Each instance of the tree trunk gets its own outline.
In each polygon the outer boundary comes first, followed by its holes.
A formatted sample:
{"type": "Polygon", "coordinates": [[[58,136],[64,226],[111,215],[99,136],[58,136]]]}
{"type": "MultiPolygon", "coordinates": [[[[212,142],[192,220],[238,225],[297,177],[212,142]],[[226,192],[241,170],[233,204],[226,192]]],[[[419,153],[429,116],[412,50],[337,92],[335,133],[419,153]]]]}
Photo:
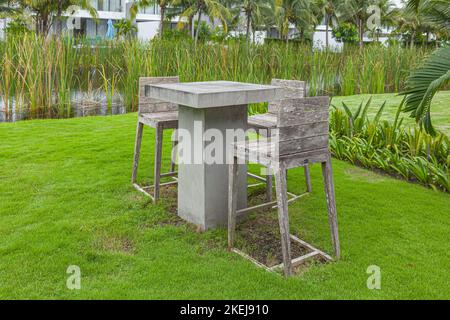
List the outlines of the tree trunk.
{"type": "Polygon", "coordinates": [[[246,35],[247,43],[250,39],[250,30],[251,16],[251,12],[247,11],[247,26],[246,35]]]}
{"type": "Polygon", "coordinates": [[[256,43],[256,31],[255,33],[256,28],[253,27],[252,30],[253,32],[252,33],[253,43],[256,43]]]}
{"type": "Polygon", "coordinates": [[[160,9],[160,22],[159,31],[159,35],[161,39],[163,38],[163,34],[164,30],[163,31],[164,25],[165,16],[166,6],[161,6],[160,9]]]}
{"type": "Polygon", "coordinates": [[[35,21],[35,30],[36,36],[39,36],[40,32],[40,20],[38,16],[36,14],[35,21]]]}
{"type": "Polygon", "coordinates": [[[289,22],[286,22],[286,35],[285,42],[286,40],[286,45],[288,45],[289,41],[289,22]]]}
{"type": "Polygon", "coordinates": [[[197,26],[195,38],[195,45],[197,45],[199,36],[200,29],[200,25],[201,21],[202,12],[200,9],[198,13],[197,26]]]}
{"type": "Polygon", "coordinates": [[[326,15],[325,21],[326,27],[326,48],[330,47],[329,46],[329,17],[327,13],[326,15]]]}
{"type": "Polygon", "coordinates": [[[416,31],[414,30],[411,35],[410,43],[410,47],[411,49],[414,48],[415,38],[416,31]]]}
{"type": "Polygon", "coordinates": [[[194,39],[195,34],[194,29],[195,31],[194,22],[194,15],[190,15],[192,16],[189,16],[189,32],[191,36],[192,39],[194,39]]]}
{"type": "Polygon", "coordinates": [[[58,6],[57,15],[56,19],[57,19],[56,29],[56,33],[58,37],[61,37],[62,33],[62,0],[58,0],[58,6]]]}
{"type": "Polygon", "coordinates": [[[363,38],[364,34],[363,29],[363,20],[359,18],[358,19],[358,26],[359,40],[359,44],[360,48],[363,48],[364,44],[363,38]]]}

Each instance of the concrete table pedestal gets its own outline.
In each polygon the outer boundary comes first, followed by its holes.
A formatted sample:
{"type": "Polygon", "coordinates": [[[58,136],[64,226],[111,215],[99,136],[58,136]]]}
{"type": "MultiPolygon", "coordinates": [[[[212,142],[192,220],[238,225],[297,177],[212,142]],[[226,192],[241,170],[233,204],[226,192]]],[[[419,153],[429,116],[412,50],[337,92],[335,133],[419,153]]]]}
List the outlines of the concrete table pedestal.
{"type": "MultiPolygon", "coordinates": [[[[146,95],[156,99],[179,104],[179,127],[180,141],[178,175],[178,213],[180,217],[199,226],[204,230],[227,225],[228,199],[228,165],[227,161],[229,144],[234,141],[227,141],[226,137],[234,130],[247,130],[247,107],[249,103],[265,102],[275,100],[279,98],[281,91],[278,87],[221,81],[216,82],[187,83],[152,85],[146,87],[146,95]],[[215,151],[211,153],[207,148],[213,144],[215,151]],[[217,136],[223,137],[224,141],[214,141],[217,136]],[[216,156],[217,151],[222,151],[221,157],[216,156]],[[211,133],[215,138],[208,137],[211,133]],[[191,141],[182,141],[187,138],[191,141]]],[[[246,165],[241,165],[239,169],[238,182],[238,208],[242,209],[247,206],[247,176],[246,165]]]]}

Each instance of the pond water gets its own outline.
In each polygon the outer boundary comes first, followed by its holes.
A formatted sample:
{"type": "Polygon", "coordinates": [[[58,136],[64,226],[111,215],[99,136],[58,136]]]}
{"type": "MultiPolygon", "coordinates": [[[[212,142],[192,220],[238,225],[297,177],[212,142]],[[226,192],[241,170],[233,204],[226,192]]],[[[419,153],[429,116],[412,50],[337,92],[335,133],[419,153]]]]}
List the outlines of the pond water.
{"type": "Polygon", "coordinates": [[[7,111],[4,99],[0,99],[0,122],[14,122],[22,120],[34,119],[59,118],[67,118],[93,116],[101,116],[123,114],[127,112],[120,94],[116,94],[108,101],[106,94],[101,91],[96,91],[88,93],[77,91],[71,94],[70,104],[66,104],[63,111],[59,105],[52,106],[51,110],[41,111],[36,115],[30,113],[26,103],[21,99],[11,98],[8,104],[9,108],[7,111]]]}

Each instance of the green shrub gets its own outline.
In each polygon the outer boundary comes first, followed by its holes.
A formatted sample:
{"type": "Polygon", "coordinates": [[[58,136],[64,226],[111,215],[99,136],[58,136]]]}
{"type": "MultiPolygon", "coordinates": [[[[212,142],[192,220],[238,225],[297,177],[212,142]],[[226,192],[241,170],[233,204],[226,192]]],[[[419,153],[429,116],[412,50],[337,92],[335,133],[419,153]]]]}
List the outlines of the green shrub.
{"type": "Polygon", "coordinates": [[[399,117],[403,104],[399,106],[397,114],[393,122],[379,121],[384,110],[385,102],[380,108],[374,119],[368,119],[367,111],[371,103],[370,99],[366,103],[362,103],[354,113],[343,102],[342,109],[334,106],[331,112],[330,129],[330,145],[333,155],[338,158],[366,168],[378,170],[411,181],[415,181],[434,189],[450,192],[449,166],[450,162],[450,146],[449,139],[446,135],[441,133],[434,137],[417,127],[406,127],[402,125],[403,121],[399,117]]]}
{"type": "Polygon", "coordinates": [[[333,29],[332,31],[333,37],[337,40],[335,41],[352,44],[357,44],[359,41],[359,37],[357,29],[355,25],[351,23],[343,23],[338,26],[338,27],[333,29]]]}

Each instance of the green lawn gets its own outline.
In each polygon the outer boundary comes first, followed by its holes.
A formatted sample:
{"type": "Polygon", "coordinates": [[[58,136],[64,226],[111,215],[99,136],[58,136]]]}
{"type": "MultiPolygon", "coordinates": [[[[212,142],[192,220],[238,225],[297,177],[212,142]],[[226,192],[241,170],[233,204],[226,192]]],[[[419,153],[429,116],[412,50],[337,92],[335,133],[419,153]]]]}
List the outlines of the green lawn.
{"type": "MultiPolygon", "coordinates": [[[[402,100],[404,97],[397,94],[377,94],[373,95],[367,94],[359,95],[341,97],[337,97],[333,98],[332,102],[335,106],[342,107],[342,101],[346,103],[352,110],[356,110],[362,101],[367,101],[372,96],[372,101],[371,106],[369,109],[369,117],[373,118],[384,101],[388,101],[387,102],[382,119],[389,120],[393,119],[402,100]]],[[[431,108],[433,124],[440,130],[450,136],[450,91],[441,91],[434,97],[431,108]]],[[[405,123],[410,124],[415,124],[414,119],[409,118],[409,114],[402,114],[405,119],[405,123]]]]}
{"type": "MultiPolygon", "coordinates": [[[[253,264],[226,250],[226,233],[224,229],[202,233],[185,224],[171,224],[172,219],[163,202],[156,206],[130,186],[130,182],[136,114],[121,116],[83,118],[78,119],[30,121],[0,125],[0,299],[28,298],[63,299],[99,298],[152,299],[214,299],[218,298],[237,299],[387,299],[450,298],[450,257],[449,253],[450,195],[375,174],[340,161],[333,161],[342,250],[342,261],[323,265],[314,265],[301,275],[287,280],[257,268],[253,264]],[[66,287],[68,265],[80,265],[82,275],[81,290],[70,291],[66,287]],[[382,274],[382,290],[368,290],[366,269],[371,265],[380,266],[382,274]]],[[[327,251],[331,250],[323,188],[319,166],[314,165],[312,171],[314,193],[290,207],[292,233],[298,233],[306,240],[327,251]]],[[[144,135],[141,176],[151,172],[153,133],[149,128],[144,135]]],[[[294,192],[302,192],[304,184],[302,169],[289,172],[289,189],[294,192]]],[[[166,169],[169,154],[166,142],[166,169]]]]}

